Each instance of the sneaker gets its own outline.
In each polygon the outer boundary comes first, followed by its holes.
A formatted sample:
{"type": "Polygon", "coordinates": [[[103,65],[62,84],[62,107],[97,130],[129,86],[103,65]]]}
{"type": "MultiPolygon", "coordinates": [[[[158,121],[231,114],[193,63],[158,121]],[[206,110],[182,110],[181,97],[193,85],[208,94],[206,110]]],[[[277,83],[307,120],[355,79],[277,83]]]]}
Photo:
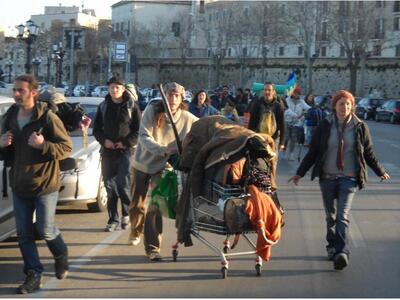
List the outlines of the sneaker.
{"type": "Polygon", "coordinates": [[[110,223],[112,224],[107,224],[105,230],[107,232],[112,232],[116,230],[117,230],[118,224],[116,223],[110,223]]]}
{"type": "Polygon", "coordinates": [[[29,270],[28,269],[26,278],[23,284],[18,287],[16,291],[17,294],[26,294],[34,292],[35,290],[39,290],[42,286],[42,274],[38,273],[33,270],[29,270]]]}
{"type": "Polygon", "coordinates": [[[121,229],[124,230],[128,228],[129,228],[130,224],[129,216],[124,216],[126,217],[122,217],[121,222],[121,229]]]}
{"type": "Polygon", "coordinates": [[[129,240],[129,244],[135,246],[139,245],[141,240],[141,237],[139,236],[135,237],[130,237],[129,240]]]}
{"type": "Polygon", "coordinates": [[[69,267],[68,262],[68,254],[66,253],[56,258],[55,259],[55,272],[56,278],[60,280],[66,278],[68,274],[69,267]]]}
{"type": "Polygon", "coordinates": [[[157,252],[150,252],[152,253],[148,253],[147,256],[151,261],[160,261],[162,260],[162,256],[157,252]]]}
{"type": "Polygon", "coordinates": [[[334,269],[337,270],[341,270],[345,268],[348,264],[348,257],[344,252],[343,254],[342,252],[335,255],[333,261],[334,265],[334,269]]]}
{"type": "Polygon", "coordinates": [[[327,257],[329,261],[332,261],[335,255],[336,251],[334,247],[327,247],[326,249],[327,253],[327,257]]]}

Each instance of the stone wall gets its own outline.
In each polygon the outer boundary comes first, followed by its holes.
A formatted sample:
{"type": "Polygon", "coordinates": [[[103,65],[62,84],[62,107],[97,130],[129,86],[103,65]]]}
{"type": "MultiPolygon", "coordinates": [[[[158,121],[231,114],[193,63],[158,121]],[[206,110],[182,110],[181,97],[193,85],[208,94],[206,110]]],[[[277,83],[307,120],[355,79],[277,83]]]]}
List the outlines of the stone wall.
{"type": "MultiPolygon", "coordinates": [[[[139,69],[138,78],[140,87],[149,87],[154,83],[170,81],[175,81],[179,82],[189,89],[210,88],[216,88],[216,71],[214,61],[206,59],[193,59],[186,61],[184,71],[182,67],[182,61],[177,59],[164,59],[160,65],[160,72],[154,59],[139,59],[139,69]]],[[[357,75],[357,96],[365,96],[372,90],[376,90],[386,97],[391,98],[400,98],[400,61],[395,59],[381,59],[369,59],[366,68],[364,90],[361,89],[360,69],[357,75]]],[[[313,74],[313,93],[317,95],[324,94],[328,91],[333,91],[341,89],[349,89],[350,83],[350,73],[345,59],[319,59],[314,63],[313,74]]],[[[306,67],[302,59],[268,59],[265,68],[266,80],[279,84],[284,84],[291,70],[296,68],[300,71],[298,81],[304,93],[306,93],[307,78],[306,73],[306,67]]],[[[240,86],[240,62],[235,59],[225,59],[222,63],[220,73],[220,85],[227,84],[236,88],[240,86]]],[[[262,82],[262,70],[261,59],[248,59],[243,70],[243,87],[251,87],[253,82],[262,82]]],[[[130,74],[131,82],[135,78],[134,74],[130,74]]]]}

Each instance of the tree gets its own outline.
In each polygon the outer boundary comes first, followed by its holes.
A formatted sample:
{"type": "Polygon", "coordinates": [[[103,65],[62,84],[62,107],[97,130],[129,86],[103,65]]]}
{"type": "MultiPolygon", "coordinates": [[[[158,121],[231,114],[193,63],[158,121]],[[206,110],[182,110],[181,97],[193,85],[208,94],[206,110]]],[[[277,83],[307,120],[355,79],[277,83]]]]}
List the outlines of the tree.
{"type": "Polygon", "coordinates": [[[326,15],[328,7],[328,1],[319,2],[315,1],[298,1],[292,2],[288,14],[288,23],[291,29],[292,34],[290,35],[302,50],[306,65],[307,81],[307,92],[311,94],[313,89],[312,84],[313,65],[318,55],[320,47],[320,42],[325,40],[326,38],[325,34],[321,33],[321,27],[323,23],[323,16],[326,15]],[[317,39],[317,33],[319,33],[320,40],[317,39]]]}
{"type": "Polygon", "coordinates": [[[272,52],[272,55],[276,55],[279,46],[283,45],[289,42],[291,37],[290,26],[288,26],[288,19],[286,9],[286,4],[276,1],[257,1],[253,7],[252,6],[251,16],[254,20],[253,30],[255,38],[258,44],[258,56],[262,56],[262,82],[265,82],[266,78],[265,70],[268,54],[272,52]]]}
{"type": "Polygon", "coordinates": [[[370,56],[372,47],[383,49],[388,42],[385,38],[386,24],[379,14],[379,10],[375,9],[375,2],[362,1],[352,2],[336,2],[334,7],[330,11],[328,25],[331,39],[339,45],[346,56],[350,73],[350,84],[349,88],[352,93],[359,95],[364,87],[356,90],[357,78],[357,71],[362,63],[361,70],[365,69],[365,60],[370,56]]]}

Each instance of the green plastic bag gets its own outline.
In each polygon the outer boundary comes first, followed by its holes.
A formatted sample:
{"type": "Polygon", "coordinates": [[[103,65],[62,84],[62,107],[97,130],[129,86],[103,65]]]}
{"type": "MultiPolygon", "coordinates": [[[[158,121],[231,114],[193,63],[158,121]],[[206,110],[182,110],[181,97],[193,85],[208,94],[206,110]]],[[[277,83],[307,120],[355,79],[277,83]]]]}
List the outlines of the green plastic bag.
{"type": "Polygon", "coordinates": [[[155,187],[151,193],[151,198],[150,205],[154,205],[158,207],[164,217],[175,219],[176,215],[175,208],[177,203],[178,197],[178,189],[177,174],[173,171],[166,170],[163,174],[161,179],[157,183],[155,187]]]}

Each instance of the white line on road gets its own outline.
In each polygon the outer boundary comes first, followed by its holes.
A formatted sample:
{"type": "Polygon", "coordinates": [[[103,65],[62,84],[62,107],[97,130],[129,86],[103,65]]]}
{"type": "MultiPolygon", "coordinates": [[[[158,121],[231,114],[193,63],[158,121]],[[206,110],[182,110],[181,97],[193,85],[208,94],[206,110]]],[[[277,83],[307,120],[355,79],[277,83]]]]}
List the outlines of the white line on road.
{"type": "MultiPolygon", "coordinates": [[[[77,259],[74,259],[75,264],[70,264],[69,268],[69,272],[73,272],[78,269],[79,269],[87,263],[100,252],[109,246],[126,231],[120,230],[116,231],[95,246],[85,254],[77,259]]],[[[44,298],[46,294],[53,291],[62,281],[55,278],[52,278],[45,283],[41,291],[31,296],[34,298],[44,298]]]]}

